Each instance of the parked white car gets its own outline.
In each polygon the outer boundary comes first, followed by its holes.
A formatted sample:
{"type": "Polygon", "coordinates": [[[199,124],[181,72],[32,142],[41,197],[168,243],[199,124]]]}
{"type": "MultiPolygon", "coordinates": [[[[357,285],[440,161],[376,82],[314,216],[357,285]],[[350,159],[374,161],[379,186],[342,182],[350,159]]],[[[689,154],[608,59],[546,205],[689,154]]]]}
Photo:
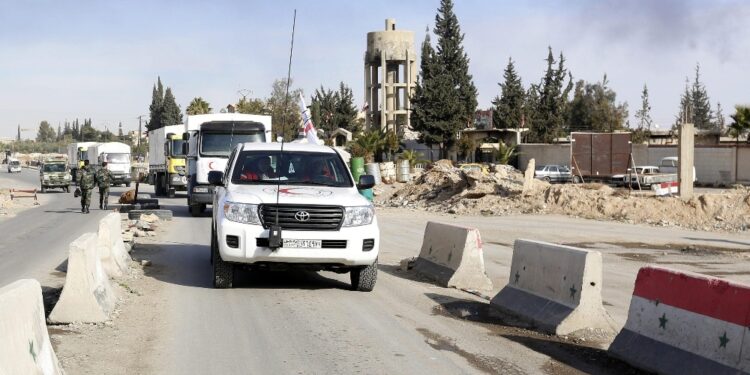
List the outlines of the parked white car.
{"type": "Polygon", "coordinates": [[[567,166],[559,165],[541,165],[536,167],[534,177],[548,182],[567,182],[571,181],[572,176],[572,172],[567,166]]]}
{"type": "Polygon", "coordinates": [[[270,269],[302,268],[315,271],[326,270],[342,273],[350,272],[352,289],[362,291],[371,291],[376,283],[379,246],[379,229],[373,205],[357,191],[374,186],[374,178],[369,175],[362,176],[356,185],[339,152],[330,147],[296,143],[285,143],[282,154],[280,143],[242,143],[234,148],[223,171],[210,171],[208,177],[209,183],[215,187],[211,245],[214,288],[231,288],[235,267],[270,269]],[[280,228],[280,236],[275,232],[280,228]]]}

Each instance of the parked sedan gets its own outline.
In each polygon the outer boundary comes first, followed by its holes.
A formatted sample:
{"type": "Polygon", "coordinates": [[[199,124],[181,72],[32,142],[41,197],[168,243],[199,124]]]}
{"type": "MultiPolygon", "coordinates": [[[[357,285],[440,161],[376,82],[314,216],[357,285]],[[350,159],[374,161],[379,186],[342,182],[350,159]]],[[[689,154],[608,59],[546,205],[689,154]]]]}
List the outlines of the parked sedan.
{"type": "Polygon", "coordinates": [[[567,166],[557,165],[542,165],[536,167],[535,173],[534,177],[548,182],[567,182],[571,181],[572,176],[572,172],[567,166]]]}

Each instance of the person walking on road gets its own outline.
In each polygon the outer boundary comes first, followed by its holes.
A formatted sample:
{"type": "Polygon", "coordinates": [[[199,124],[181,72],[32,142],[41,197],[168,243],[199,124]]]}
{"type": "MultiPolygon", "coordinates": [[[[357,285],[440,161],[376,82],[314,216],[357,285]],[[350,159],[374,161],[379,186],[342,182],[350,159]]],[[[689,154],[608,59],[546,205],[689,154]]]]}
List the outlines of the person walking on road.
{"type": "Polygon", "coordinates": [[[81,199],[82,213],[90,213],[89,209],[92,191],[92,190],[96,184],[96,177],[90,166],[88,160],[84,160],[84,164],[83,168],[79,171],[78,176],[77,183],[80,189],[81,193],[81,199]]]}
{"type": "Polygon", "coordinates": [[[112,174],[107,168],[107,162],[102,162],[102,166],[96,173],[96,183],[99,188],[99,208],[106,210],[108,207],[108,202],[109,188],[111,184],[112,178],[112,174]]]}

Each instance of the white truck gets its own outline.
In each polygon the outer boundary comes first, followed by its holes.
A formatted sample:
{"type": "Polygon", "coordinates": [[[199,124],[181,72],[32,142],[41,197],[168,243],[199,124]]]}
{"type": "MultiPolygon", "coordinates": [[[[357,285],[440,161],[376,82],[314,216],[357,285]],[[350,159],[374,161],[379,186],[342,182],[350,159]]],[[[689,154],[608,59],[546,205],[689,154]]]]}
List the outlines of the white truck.
{"type": "Polygon", "coordinates": [[[8,158],[7,169],[8,173],[21,173],[22,169],[21,164],[19,160],[15,158],[10,157],[8,158]]]}
{"type": "Polygon", "coordinates": [[[68,144],[67,148],[68,162],[68,166],[71,172],[73,182],[77,180],[77,173],[78,169],[82,168],[84,160],[89,160],[88,155],[88,148],[97,144],[97,142],[77,142],[68,144]]]}
{"type": "MultiPolygon", "coordinates": [[[[668,173],[677,174],[679,169],[679,157],[674,156],[672,157],[665,157],[660,160],[659,169],[662,173],[668,173]]],[[[697,182],[697,177],[695,168],[693,165],[693,182],[697,182]]]]}
{"type": "Polygon", "coordinates": [[[298,143],[285,143],[282,152],[280,143],[244,143],[235,147],[225,168],[208,172],[208,178],[215,190],[212,220],[211,259],[213,270],[213,285],[217,288],[231,288],[235,267],[270,270],[296,268],[316,271],[325,270],[341,273],[349,272],[353,291],[372,291],[377,277],[377,262],[379,250],[379,229],[373,205],[357,191],[370,188],[374,185],[373,175],[362,175],[356,184],[339,151],[331,147],[298,143]]]}
{"type": "Polygon", "coordinates": [[[98,143],[88,148],[87,156],[91,166],[101,167],[102,162],[107,162],[107,169],[112,173],[112,185],[117,185],[121,184],[129,187],[131,184],[131,147],[126,144],[118,142],[108,142],[104,143],[98,143]]]}
{"type": "Polygon", "coordinates": [[[182,137],[185,130],[185,124],[167,126],[153,130],[148,132],[149,146],[148,158],[149,168],[149,183],[153,185],[157,196],[163,196],[174,197],[176,191],[187,191],[187,177],[186,162],[184,146],[185,142],[182,137]]]}
{"type": "Polygon", "coordinates": [[[211,171],[220,171],[224,170],[230,153],[235,145],[248,142],[272,142],[272,125],[271,116],[229,113],[188,116],[186,120],[183,139],[187,141],[187,163],[188,177],[187,202],[191,216],[198,216],[205,210],[207,205],[213,203],[213,187],[209,183],[207,174],[211,171]]]}

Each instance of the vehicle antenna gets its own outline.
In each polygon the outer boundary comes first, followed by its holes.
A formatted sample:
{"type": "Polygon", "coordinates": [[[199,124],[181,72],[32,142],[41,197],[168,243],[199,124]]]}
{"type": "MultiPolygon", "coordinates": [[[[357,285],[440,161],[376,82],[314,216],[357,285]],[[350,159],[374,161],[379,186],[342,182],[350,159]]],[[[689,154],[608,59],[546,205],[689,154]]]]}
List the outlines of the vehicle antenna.
{"type": "MultiPolygon", "coordinates": [[[[281,126],[281,143],[279,156],[277,162],[277,170],[280,168],[284,150],[284,132],[287,119],[287,110],[289,99],[289,93],[291,77],[291,72],[293,53],[296,22],[296,8],[294,11],[290,49],[286,87],[286,91],[283,110],[284,109],[281,126]]],[[[273,250],[282,247],[283,243],[281,235],[281,227],[279,224],[279,210],[280,192],[281,174],[277,172],[277,186],[276,193],[275,216],[275,223],[269,227],[269,247],[273,250]]]]}

